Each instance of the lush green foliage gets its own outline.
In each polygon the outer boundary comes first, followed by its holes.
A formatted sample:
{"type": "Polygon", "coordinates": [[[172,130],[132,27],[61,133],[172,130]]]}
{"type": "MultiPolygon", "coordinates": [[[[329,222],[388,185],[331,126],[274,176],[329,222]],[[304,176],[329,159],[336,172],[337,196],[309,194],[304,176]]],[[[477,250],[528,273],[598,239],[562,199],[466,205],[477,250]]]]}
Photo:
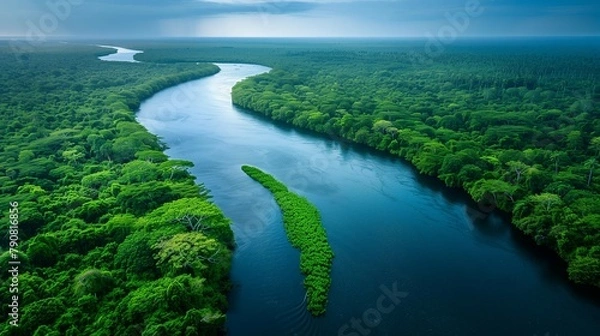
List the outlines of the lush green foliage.
{"type": "Polygon", "coordinates": [[[569,277],[576,282],[600,286],[600,185],[597,180],[600,151],[600,59],[598,38],[569,39],[466,40],[446,46],[442,53],[431,55],[423,53],[425,41],[305,40],[209,40],[173,45],[156,43],[148,47],[142,58],[159,62],[216,60],[226,62],[260,63],[274,67],[271,72],[237,83],[232,93],[235,104],[277,120],[322,133],[339,140],[362,144],[397,155],[412,163],[422,173],[439,177],[447,186],[463,188],[476,200],[496,207],[513,214],[513,223],[537,242],[553,249],[569,264],[569,277]]]}
{"type": "MultiPolygon", "coordinates": [[[[4,322],[0,327],[0,335],[216,335],[222,333],[227,305],[226,296],[233,239],[229,221],[209,199],[208,191],[187,172],[190,162],[169,159],[161,152],[166,148],[158,139],[135,121],[134,112],[141,100],[166,87],[216,73],[219,68],[206,64],[128,64],[98,61],[96,57],[108,50],[92,47],[47,43],[16,60],[5,43],[0,42],[0,202],[6,212],[8,202],[18,202],[20,236],[19,257],[22,263],[19,270],[20,325],[17,329],[4,322]]],[[[2,240],[0,254],[3,266],[7,264],[7,240],[2,240]]],[[[4,288],[8,288],[8,274],[4,271],[0,278],[4,288]]],[[[1,291],[0,302],[9,302],[9,291],[1,291]]],[[[0,230],[7,232],[8,221],[1,221],[0,230]]],[[[0,311],[3,316],[7,316],[7,304],[0,311]]]]}
{"type": "Polygon", "coordinates": [[[289,191],[287,187],[270,175],[263,172],[255,167],[245,165],[241,168],[247,175],[258,182],[272,193],[282,212],[284,225],[288,238],[292,245],[300,250],[300,269],[305,276],[304,285],[307,290],[307,308],[314,315],[324,314],[327,306],[327,297],[331,282],[330,276],[332,261],[334,255],[328,243],[326,232],[322,225],[318,209],[305,198],[289,191]]]}
{"type": "MultiPolygon", "coordinates": [[[[161,142],[136,123],[133,112],[142,100],[165,87],[218,72],[216,67],[195,62],[210,61],[258,63],[273,66],[272,72],[239,83],[233,90],[234,103],[275,119],[326,134],[341,141],[355,142],[397,155],[413,163],[423,173],[438,176],[446,185],[464,188],[473,198],[512,213],[514,224],[538,243],[552,247],[568,263],[569,278],[579,283],[600,285],[600,185],[597,178],[600,155],[599,89],[600,60],[597,40],[565,41],[512,41],[455,43],[429,62],[420,63],[411,52],[422,52],[422,41],[208,40],[188,42],[127,42],[130,48],[146,50],[136,58],[152,63],[123,64],[96,61],[97,56],[108,52],[102,48],[46,43],[16,60],[7,43],[0,42],[0,204],[19,201],[22,325],[18,330],[0,326],[1,335],[177,335],[216,334],[220,332],[226,308],[225,296],[232,238],[228,220],[209,202],[206,189],[197,186],[186,169],[191,163],[166,158],[161,142]]],[[[7,264],[6,239],[1,243],[0,262],[7,264]]],[[[1,292],[0,301],[9,302],[8,291],[1,292]]],[[[288,207],[295,208],[304,201],[295,199],[288,207]]],[[[9,279],[5,273],[0,277],[6,289],[9,279]]],[[[7,306],[3,306],[0,313],[7,317],[7,306]]],[[[0,227],[5,233],[8,224],[5,220],[0,227]]],[[[328,288],[329,280],[317,284],[328,288]]]]}

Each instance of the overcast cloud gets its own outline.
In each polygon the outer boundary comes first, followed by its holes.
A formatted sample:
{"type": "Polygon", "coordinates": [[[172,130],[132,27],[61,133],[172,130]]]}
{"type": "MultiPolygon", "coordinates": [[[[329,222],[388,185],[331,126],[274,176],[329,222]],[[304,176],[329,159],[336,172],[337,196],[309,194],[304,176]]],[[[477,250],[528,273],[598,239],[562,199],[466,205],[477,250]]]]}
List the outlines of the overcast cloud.
{"type": "Polygon", "coordinates": [[[47,35],[116,38],[178,36],[191,37],[214,36],[361,36],[406,37],[435,35],[457,15],[464,18],[465,8],[476,5],[478,15],[468,15],[468,24],[459,32],[461,36],[600,35],[600,1],[596,0],[426,0],[335,0],[267,1],[245,0],[0,0],[0,36],[22,36],[40,31],[47,35]]]}

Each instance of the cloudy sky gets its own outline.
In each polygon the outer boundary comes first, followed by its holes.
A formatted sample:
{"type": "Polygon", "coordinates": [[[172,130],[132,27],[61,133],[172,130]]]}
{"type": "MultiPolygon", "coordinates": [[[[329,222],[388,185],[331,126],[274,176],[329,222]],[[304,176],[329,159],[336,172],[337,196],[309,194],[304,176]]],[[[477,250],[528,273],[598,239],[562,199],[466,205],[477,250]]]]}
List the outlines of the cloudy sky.
{"type": "Polygon", "coordinates": [[[249,36],[268,37],[302,36],[313,37],[333,36],[374,37],[421,37],[447,33],[452,26],[459,36],[465,36],[600,35],[600,0],[276,0],[272,1],[250,0],[0,0],[0,36],[52,36],[131,38],[172,36],[183,37],[249,36]]]}

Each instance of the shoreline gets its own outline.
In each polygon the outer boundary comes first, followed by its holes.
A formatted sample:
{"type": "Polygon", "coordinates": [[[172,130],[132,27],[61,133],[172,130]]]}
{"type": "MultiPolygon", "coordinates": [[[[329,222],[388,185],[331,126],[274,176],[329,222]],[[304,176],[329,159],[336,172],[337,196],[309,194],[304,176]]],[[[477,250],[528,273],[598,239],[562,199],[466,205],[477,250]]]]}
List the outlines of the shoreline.
{"type": "Polygon", "coordinates": [[[117,50],[116,52],[103,56],[98,57],[100,60],[105,61],[128,62],[135,63],[139,63],[141,62],[134,59],[135,55],[140,54],[145,52],[141,50],[136,50],[119,47],[115,46],[107,45],[95,45],[98,47],[117,50]]]}

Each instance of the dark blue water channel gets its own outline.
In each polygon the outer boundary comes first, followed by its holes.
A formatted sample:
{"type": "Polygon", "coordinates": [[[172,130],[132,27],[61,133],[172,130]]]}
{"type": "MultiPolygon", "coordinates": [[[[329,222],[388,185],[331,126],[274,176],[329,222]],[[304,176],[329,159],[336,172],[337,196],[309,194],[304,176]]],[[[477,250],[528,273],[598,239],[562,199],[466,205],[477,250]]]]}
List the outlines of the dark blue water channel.
{"type": "Polygon", "coordinates": [[[139,121],[168,144],[170,157],[194,161],[195,167],[190,171],[210,189],[215,201],[232,220],[237,244],[231,274],[234,287],[231,293],[227,327],[230,335],[548,335],[600,335],[600,301],[593,291],[575,288],[567,282],[564,267],[552,254],[534,246],[511,227],[507,218],[495,213],[478,220],[479,209],[463,192],[446,188],[437,180],[422,177],[401,160],[279,125],[231,106],[230,89],[238,80],[270,70],[262,66],[220,64],[222,71],[216,75],[162,91],[143,103],[138,114],[139,121]],[[305,196],[319,208],[335,255],[327,315],[314,319],[306,310],[298,252],[289,245],[284,232],[278,207],[270,194],[240,170],[242,164],[254,165],[272,174],[298,193],[305,196]]]}

